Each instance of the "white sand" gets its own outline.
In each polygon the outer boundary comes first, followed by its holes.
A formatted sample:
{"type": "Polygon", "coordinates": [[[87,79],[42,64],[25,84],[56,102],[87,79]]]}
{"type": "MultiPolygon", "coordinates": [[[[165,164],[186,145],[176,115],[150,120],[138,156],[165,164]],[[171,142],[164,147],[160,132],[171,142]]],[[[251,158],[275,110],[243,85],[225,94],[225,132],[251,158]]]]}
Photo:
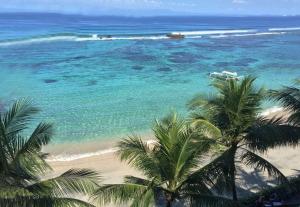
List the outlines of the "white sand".
{"type": "MultiPolygon", "coordinates": [[[[79,144],[68,144],[48,147],[46,151],[62,155],[64,156],[50,156],[49,162],[57,175],[71,168],[86,168],[93,169],[101,173],[103,178],[102,182],[111,184],[118,183],[122,183],[123,177],[127,175],[141,176],[141,174],[124,163],[120,162],[115,153],[116,150],[114,142],[89,142],[91,143],[79,144]],[[78,152],[80,152],[80,156],[78,156],[78,152]]],[[[283,147],[275,149],[269,150],[267,154],[262,155],[268,160],[282,171],[286,176],[290,176],[300,174],[300,147],[295,148],[287,147],[283,147]]],[[[253,169],[246,169],[247,175],[244,174],[240,180],[242,186],[248,189],[257,190],[261,188],[261,183],[255,178],[259,174],[253,169]]],[[[275,110],[272,114],[263,114],[268,117],[285,114],[284,112],[275,110]]],[[[151,135],[148,134],[146,137],[151,139],[151,135]]]]}

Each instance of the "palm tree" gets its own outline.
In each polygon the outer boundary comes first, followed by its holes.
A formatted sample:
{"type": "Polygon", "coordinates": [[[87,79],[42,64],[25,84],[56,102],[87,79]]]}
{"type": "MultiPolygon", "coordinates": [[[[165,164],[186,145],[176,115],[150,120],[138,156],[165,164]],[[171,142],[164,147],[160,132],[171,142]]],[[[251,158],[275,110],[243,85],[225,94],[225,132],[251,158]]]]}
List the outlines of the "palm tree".
{"type": "Polygon", "coordinates": [[[300,138],[300,131],[298,127],[285,122],[280,118],[268,119],[259,115],[262,110],[261,105],[266,96],[266,91],[262,88],[256,89],[254,85],[255,78],[251,77],[246,77],[240,81],[231,80],[227,81],[215,81],[212,84],[218,93],[208,96],[198,95],[188,104],[192,112],[191,119],[192,124],[196,127],[205,125],[215,129],[215,138],[222,147],[222,151],[211,164],[211,171],[220,172],[215,179],[216,187],[224,192],[231,192],[233,201],[238,199],[236,187],[236,174],[238,165],[242,164],[258,170],[267,171],[268,175],[274,178],[279,182],[287,182],[286,177],[276,167],[255,152],[265,152],[267,149],[285,145],[296,145],[300,138]]]}
{"type": "MultiPolygon", "coordinates": [[[[291,114],[288,118],[288,122],[299,126],[300,124],[300,89],[297,87],[294,86],[290,87],[284,87],[280,90],[271,90],[270,93],[270,97],[275,100],[281,103],[285,109],[286,109],[291,112],[291,114]]],[[[300,84],[300,80],[297,80],[296,84],[300,84]]]]}
{"type": "Polygon", "coordinates": [[[204,136],[203,133],[191,129],[184,120],[180,119],[176,114],[172,115],[156,123],[153,130],[156,139],[150,143],[143,141],[139,136],[132,136],[121,141],[118,145],[119,149],[118,153],[121,159],[126,161],[137,170],[143,173],[143,178],[131,176],[126,177],[123,184],[110,184],[101,186],[95,193],[95,199],[102,205],[113,202],[120,205],[126,203],[131,203],[131,206],[165,206],[169,207],[188,203],[189,206],[236,206],[237,204],[226,198],[216,197],[209,188],[210,181],[206,167],[200,168],[199,165],[214,141],[209,138],[204,136]]]}
{"type": "Polygon", "coordinates": [[[0,207],[18,206],[27,207],[45,207],[60,206],[58,207],[93,206],[73,196],[78,195],[85,196],[92,193],[97,185],[98,176],[97,173],[87,169],[71,169],[57,177],[52,177],[48,179],[42,179],[52,169],[45,161],[47,154],[41,152],[41,148],[45,145],[49,143],[53,134],[53,128],[51,124],[40,122],[29,136],[25,136],[31,128],[29,124],[33,117],[39,110],[32,106],[31,102],[27,100],[19,100],[14,103],[11,108],[4,112],[0,113],[0,207]]]}

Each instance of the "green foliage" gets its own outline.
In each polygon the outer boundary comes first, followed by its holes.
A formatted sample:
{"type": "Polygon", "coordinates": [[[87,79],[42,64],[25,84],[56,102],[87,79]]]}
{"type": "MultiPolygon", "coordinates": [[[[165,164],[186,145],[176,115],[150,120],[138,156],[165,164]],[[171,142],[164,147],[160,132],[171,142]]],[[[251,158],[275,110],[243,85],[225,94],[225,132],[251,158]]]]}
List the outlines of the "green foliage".
{"type": "Polygon", "coordinates": [[[299,125],[300,123],[300,89],[296,87],[285,87],[282,89],[277,91],[273,90],[270,91],[270,97],[281,103],[286,109],[291,111],[292,112],[291,116],[288,119],[289,122],[295,124],[295,125],[299,125]]]}
{"type": "MultiPolygon", "coordinates": [[[[153,129],[155,136],[155,140],[150,144],[144,141],[139,136],[132,136],[119,142],[119,155],[122,160],[126,161],[133,167],[143,173],[144,179],[131,176],[125,178],[124,184],[105,185],[99,188],[95,194],[95,198],[100,204],[104,205],[111,202],[118,204],[129,203],[133,206],[154,206],[159,200],[159,198],[163,197],[162,205],[170,206],[176,203],[184,203],[190,206],[199,206],[199,202],[203,204],[202,206],[219,206],[226,203],[230,206],[236,206],[236,203],[222,197],[213,197],[213,192],[210,191],[209,187],[211,183],[206,167],[199,167],[203,162],[203,158],[207,157],[207,153],[216,142],[200,130],[198,130],[185,121],[179,118],[177,114],[173,114],[160,121],[157,121],[153,129]]],[[[210,131],[214,131],[213,127],[210,131]]]]}
{"type": "Polygon", "coordinates": [[[97,182],[99,177],[97,173],[87,169],[72,169],[57,177],[43,180],[42,177],[51,170],[50,166],[45,162],[46,154],[41,151],[42,147],[50,142],[53,132],[53,125],[46,123],[39,123],[29,136],[24,137],[24,131],[28,130],[28,126],[33,117],[39,110],[32,106],[31,102],[27,100],[21,100],[14,103],[6,112],[0,113],[0,176],[0,206],[4,206],[45,207],[55,206],[64,207],[81,207],[93,206],[90,204],[72,197],[76,194],[81,195],[87,195],[92,193],[97,186],[97,182]]]}
{"type": "Polygon", "coordinates": [[[295,112],[288,123],[281,118],[268,120],[261,117],[260,114],[262,110],[261,105],[263,101],[268,95],[267,91],[262,88],[256,89],[254,85],[255,78],[249,76],[240,81],[231,80],[229,81],[220,81],[213,82],[212,86],[217,90],[216,94],[208,96],[198,95],[188,104],[191,111],[191,121],[196,127],[200,124],[200,128],[208,126],[214,129],[212,133],[217,141],[223,146],[223,150],[210,165],[210,170],[215,176],[211,178],[215,184],[215,188],[225,192],[232,192],[233,199],[237,200],[236,183],[236,167],[237,163],[243,164],[252,168],[263,171],[267,171],[269,176],[273,177],[280,183],[287,181],[284,175],[272,164],[255,153],[258,151],[263,152],[270,148],[281,146],[294,146],[298,144],[300,139],[300,128],[295,123],[295,116],[299,118],[298,111],[300,107],[299,96],[299,92],[294,89],[290,89],[272,94],[280,101],[284,100],[285,106],[291,108],[295,112]],[[289,97],[288,101],[286,97],[289,97]]]}

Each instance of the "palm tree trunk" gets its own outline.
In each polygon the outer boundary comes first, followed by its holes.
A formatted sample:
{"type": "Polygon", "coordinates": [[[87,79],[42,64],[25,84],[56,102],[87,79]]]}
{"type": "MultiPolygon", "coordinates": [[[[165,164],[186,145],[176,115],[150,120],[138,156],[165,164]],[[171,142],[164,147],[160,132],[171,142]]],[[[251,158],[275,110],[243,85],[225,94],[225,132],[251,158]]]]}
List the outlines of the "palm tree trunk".
{"type": "Polygon", "coordinates": [[[165,193],[166,207],[171,207],[172,205],[173,197],[171,193],[165,193]]]}
{"type": "Polygon", "coordinates": [[[237,148],[236,146],[233,146],[234,153],[233,154],[231,162],[231,166],[229,171],[230,175],[230,179],[232,191],[232,198],[235,202],[236,201],[238,200],[237,196],[236,183],[235,181],[236,175],[235,158],[235,155],[237,148]]]}
{"type": "Polygon", "coordinates": [[[236,201],[238,200],[237,195],[236,187],[235,178],[235,167],[233,166],[234,167],[231,171],[230,173],[231,179],[232,194],[232,198],[235,202],[236,201]]]}

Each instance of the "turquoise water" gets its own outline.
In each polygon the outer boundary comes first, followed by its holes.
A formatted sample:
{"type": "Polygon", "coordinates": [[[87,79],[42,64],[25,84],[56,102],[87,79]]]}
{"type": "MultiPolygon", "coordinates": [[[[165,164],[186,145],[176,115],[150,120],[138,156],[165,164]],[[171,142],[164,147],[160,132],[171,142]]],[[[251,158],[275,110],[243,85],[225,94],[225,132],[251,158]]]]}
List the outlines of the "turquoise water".
{"type": "Polygon", "coordinates": [[[56,130],[55,142],[81,141],[116,137],[136,131],[141,132],[149,130],[155,118],[161,117],[174,109],[185,115],[186,111],[185,104],[196,93],[210,91],[208,73],[214,71],[228,70],[237,72],[241,75],[253,75],[258,77],[257,84],[270,88],[277,88],[283,85],[288,85],[296,78],[300,78],[300,18],[232,18],[206,18],[202,17],[186,18],[150,18],[142,19],[98,17],[62,16],[51,15],[44,18],[33,15],[2,15],[0,21],[0,91],[0,108],[4,109],[14,100],[21,97],[32,98],[42,110],[40,118],[54,123],[56,130]],[[164,34],[174,31],[186,32],[187,38],[180,40],[166,39],[164,34]],[[111,40],[98,39],[92,34],[113,34],[111,40]],[[190,31],[198,31],[191,35],[190,31]]]}

